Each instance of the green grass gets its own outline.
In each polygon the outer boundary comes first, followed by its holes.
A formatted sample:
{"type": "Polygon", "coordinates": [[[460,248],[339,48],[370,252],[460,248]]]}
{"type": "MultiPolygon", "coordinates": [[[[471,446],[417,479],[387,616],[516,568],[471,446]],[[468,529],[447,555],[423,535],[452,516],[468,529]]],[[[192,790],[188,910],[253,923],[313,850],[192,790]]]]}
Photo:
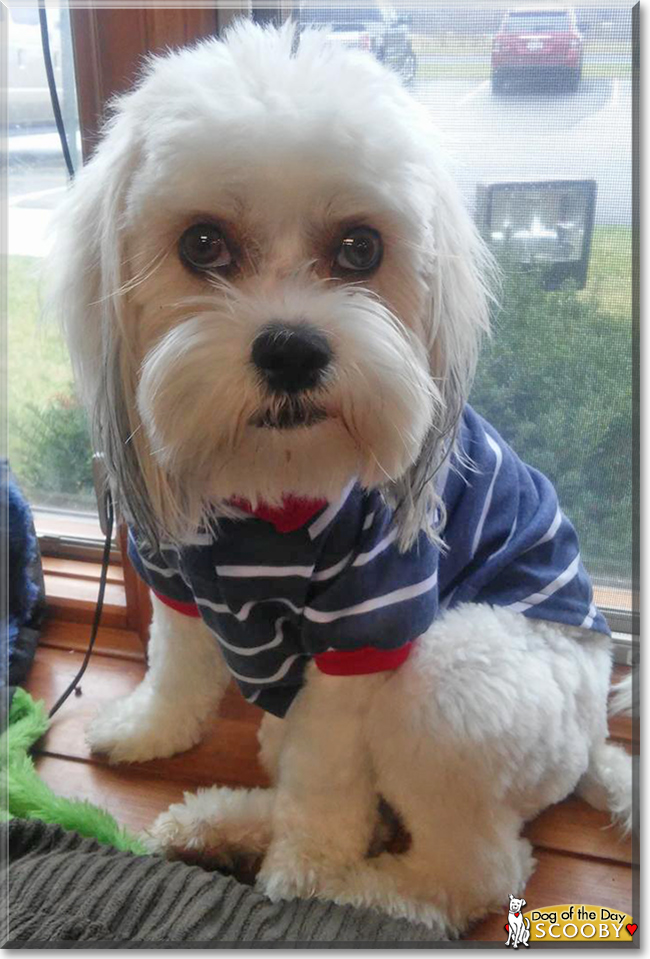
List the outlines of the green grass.
{"type": "Polygon", "coordinates": [[[631,62],[613,63],[601,62],[587,62],[583,63],[582,77],[586,79],[604,78],[627,77],[631,77],[631,62]]]}
{"type": "Polygon", "coordinates": [[[490,63],[478,60],[460,60],[456,62],[442,61],[438,62],[434,59],[418,60],[417,80],[454,80],[458,79],[482,81],[490,78],[490,63]]]}
{"type": "MultiPolygon", "coordinates": [[[[481,81],[489,79],[490,75],[490,61],[478,58],[474,59],[466,59],[460,58],[456,61],[438,60],[434,55],[428,58],[420,58],[418,64],[417,80],[450,80],[461,79],[481,81]]],[[[626,77],[632,75],[629,63],[615,64],[593,62],[583,64],[582,78],[587,79],[626,77]]]]}
{"type": "MultiPolygon", "coordinates": [[[[412,39],[412,44],[417,56],[433,56],[438,55],[466,57],[489,57],[492,49],[492,36],[470,36],[451,34],[452,35],[413,34],[412,39]]],[[[620,56],[631,58],[631,44],[626,41],[592,37],[585,40],[583,48],[585,58],[597,57],[620,56]]]]}
{"type": "Polygon", "coordinates": [[[595,295],[601,309],[624,322],[631,322],[632,310],[632,233],[630,228],[622,226],[596,226],[593,233],[587,284],[583,296],[595,295]]]}
{"type": "Polygon", "coordinates": [[[70,393],[72,377],[70,362],[58,328],[41,320],[40,280],[39,273],[42,261],[36,258],[9,256],[7,272],[8,348],[7,354],[8,412],[8,451],[10,462],[20,477],[22,459],[29,454],[20,433],[26,401],[44,409],[54,396],[70,393]]]}
{"type": "Polygon", "coordinates": [[[437,36],[429,34],[414,34],[411,41],[415,53],[419,56],[451,55],[464,56],[489,56],[492,48],[492,42],[491,38],[463,36],[437,36]]]}
{"type": "MultiPolygon", "coordinates": [[[[492,37],[467,37],[459,35],[439,36],[417,34],[412,37],[412,44],[419,61],[418,79],[470,79],[480,81],[490,77],[490,57],[492,46],[492,37]],[[458,59],[449,61],[452,56],[458,59]]],[[[625,42],[590,39],[585,42],[584,49],[583,78],[588,79],[631,76],[631,55],[630,44],[625,42]],[[628,58],[625,63],[609,63],[606,57],[624,55],[628,58]]]]}
{"type": "Polygon", "coordinates": [[[34,402],[41,403],[63,389],[71,381],[71,370],[66,348],[57,326],[41,319],[42,309],[40,269],[43,261],[32,257],[10,256],[8,260],[8,274],[7,279],[9,387],[9,400],[22,398],[28,395],[34,402]]]}

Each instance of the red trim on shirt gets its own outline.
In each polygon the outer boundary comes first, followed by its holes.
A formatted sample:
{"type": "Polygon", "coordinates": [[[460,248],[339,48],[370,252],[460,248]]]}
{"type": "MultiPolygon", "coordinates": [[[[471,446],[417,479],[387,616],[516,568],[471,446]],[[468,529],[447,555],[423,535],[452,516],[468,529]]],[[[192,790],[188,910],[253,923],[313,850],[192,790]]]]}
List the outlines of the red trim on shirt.
{"type": "Polygon", "coordinates": [[[155,596],[165,605],[184,615],[195,618],[200,618],[201,615],[197,605],[192,602],[183,602],[169,598],[160,593],[155,590],[152,590],[155,596]]]}
{"type": "Polygon", "coordinates": [[[283,505],[279,507],[273,507],[261,501],[254,511],[249,501],[235,496],[230,500],[231,504],[256,517],[274,525],[277,531],[281,533],[289,533],[301,528],[327,504],[327,499],[310,499],[287,495],[283,497],[283,505]]]}
{"type": "Polygon", "coordinates": [[[400,647],[386,650],[368,646],[349,651],[329,650],[313,657],[320,671],[326,674],[335,676],[360,675],[395,670],[405,662],[412,650],[415,641],[413,640],[400,647]]]}

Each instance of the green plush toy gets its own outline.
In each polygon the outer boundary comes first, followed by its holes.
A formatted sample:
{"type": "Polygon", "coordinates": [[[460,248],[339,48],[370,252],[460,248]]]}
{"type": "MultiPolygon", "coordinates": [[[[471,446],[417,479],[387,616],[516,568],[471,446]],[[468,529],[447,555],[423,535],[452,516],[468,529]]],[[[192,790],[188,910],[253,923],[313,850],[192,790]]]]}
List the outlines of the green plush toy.
{"type": "Polygon", "coordinates": [[[12,818],[36,819],[57,825],[104,844],[139,855],[146,855],[147,851],[142,843],[120,826],[108,812],[85,801],[67,799],[56,795],[38,776],[29,749],[49,728],[49,720],[43,703],[34,701],[23,689],[17,688],[10,708],[8,727],[0,738],[0,773],[2,779],[0,793],[0,818],[5,821],[12,818]]]}

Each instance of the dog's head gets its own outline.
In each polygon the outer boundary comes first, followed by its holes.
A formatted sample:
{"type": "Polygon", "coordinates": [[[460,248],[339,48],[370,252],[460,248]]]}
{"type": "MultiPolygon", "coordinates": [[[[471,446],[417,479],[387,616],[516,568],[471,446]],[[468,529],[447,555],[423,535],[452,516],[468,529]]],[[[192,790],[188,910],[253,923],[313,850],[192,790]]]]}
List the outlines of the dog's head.
{"type": "Polygon", "coordinates": [[[73,187],[62,212],[53,265],[56,305],[62,316],[81,389],[92,414],[95,434],[125,511],[146,532],[180,538],[209,511],[227,514],[232,496],[277,503],[285,493],[332,498],[355,476],[365,487],[382,487],[395,506],[402,545],[411,542],[421,527],[431,528],[436,495],[431,479],[448,451],[473,373],[479,335],[487,326],[486,276],[489,260],[446,168],[427,116],[393,76],[368,55],[332,48],[323,34],[262,29],[243,22],[225,37],[150,61],[136,90],[116,101],[103,141],[73,187]]]}
{"type": "Polygon", "coordinates": [[[509,911],[515,913],[519,913],[526,904],[526,900],[523,898],[514,898],[511,893],[509,896],[510,900],[509,911]]]}

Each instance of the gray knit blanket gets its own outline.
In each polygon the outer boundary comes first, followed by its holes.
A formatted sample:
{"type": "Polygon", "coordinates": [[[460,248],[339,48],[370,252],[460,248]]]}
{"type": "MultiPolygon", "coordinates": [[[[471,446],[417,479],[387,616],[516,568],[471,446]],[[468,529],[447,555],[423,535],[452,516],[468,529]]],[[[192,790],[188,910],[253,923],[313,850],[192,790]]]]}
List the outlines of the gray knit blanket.
{"type": "Polygon", "coordinates": [[[364,911],[315,900],[274,903],[231,877],[178,862],[172,863],[156,857],[136,857],[41,822],[16,820],[0,825],[1,848],[8,854],[8,869],[3,869],[2,903],[8,899],[8,916],[2,916],[2,945],[13,948],[219,948],[279,948],[286,944],[293,948],[391,947],[422,948],[438,945],[445,938],[442,934],[404,920],[394,920],[373,911],[364,911]]]}

